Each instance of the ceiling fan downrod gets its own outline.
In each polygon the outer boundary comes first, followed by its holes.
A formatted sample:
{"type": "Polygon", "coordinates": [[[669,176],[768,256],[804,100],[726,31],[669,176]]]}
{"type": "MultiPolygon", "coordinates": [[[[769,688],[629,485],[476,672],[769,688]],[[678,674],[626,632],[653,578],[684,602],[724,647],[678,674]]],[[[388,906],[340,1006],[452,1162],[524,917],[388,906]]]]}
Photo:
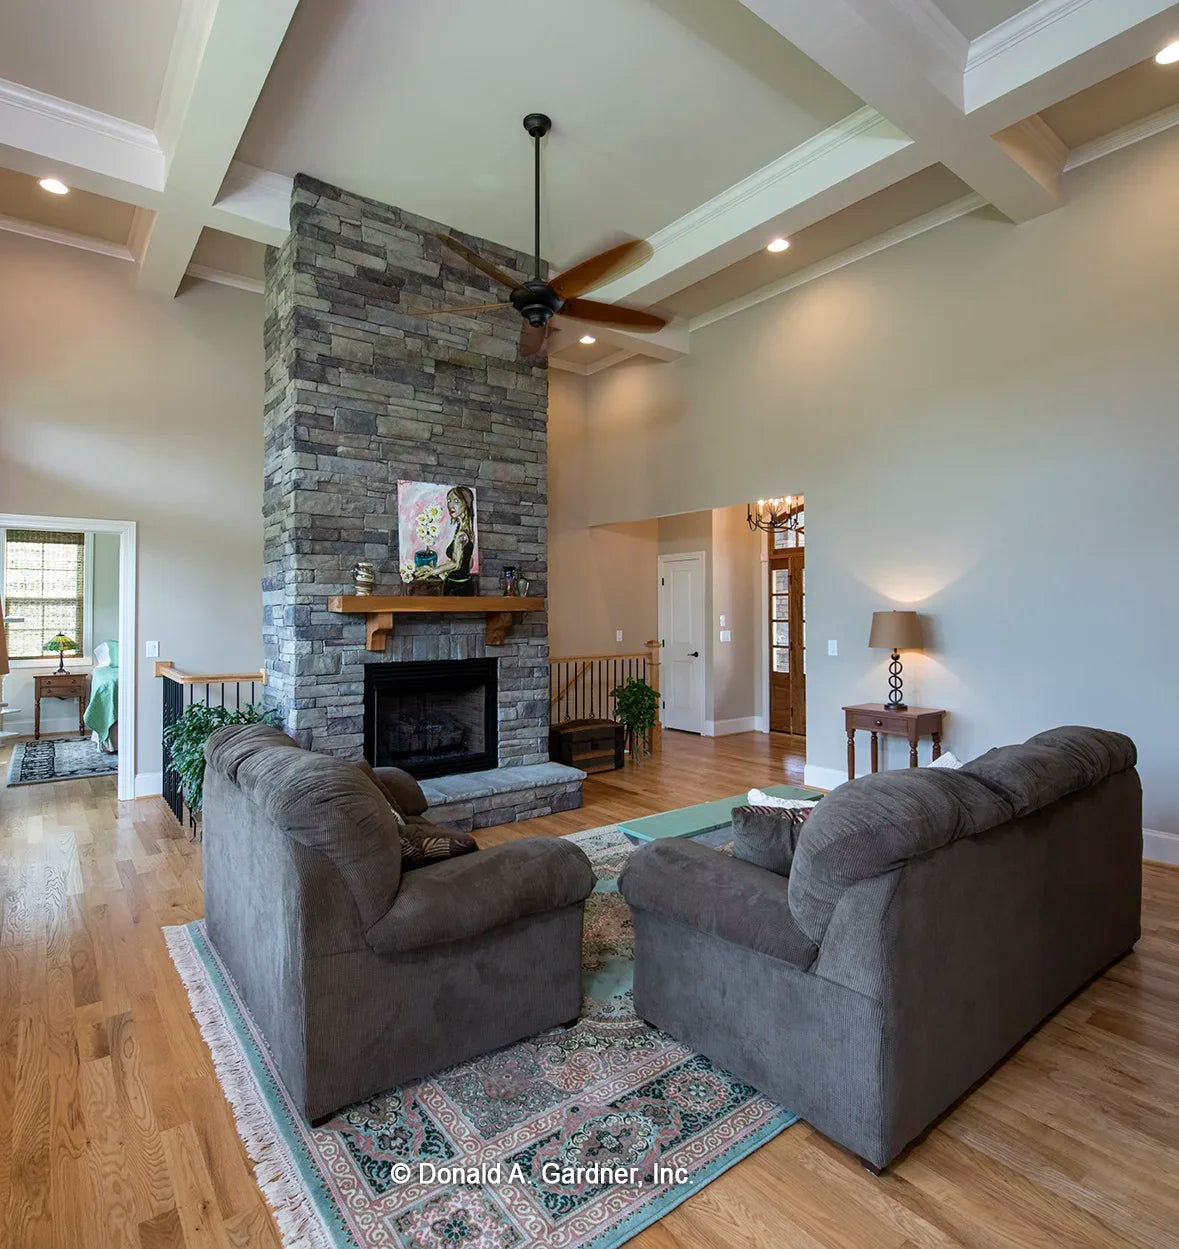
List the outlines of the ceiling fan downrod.
{"type": "Polygon", "coordinates": [[[523,120],[523,126],[534,141],[534,279],[542,282],[540,237],[541,227],[541,163],[540,140],[550,131],[552,124],[551,118],[542,113],[529,113],[523,120]]]}

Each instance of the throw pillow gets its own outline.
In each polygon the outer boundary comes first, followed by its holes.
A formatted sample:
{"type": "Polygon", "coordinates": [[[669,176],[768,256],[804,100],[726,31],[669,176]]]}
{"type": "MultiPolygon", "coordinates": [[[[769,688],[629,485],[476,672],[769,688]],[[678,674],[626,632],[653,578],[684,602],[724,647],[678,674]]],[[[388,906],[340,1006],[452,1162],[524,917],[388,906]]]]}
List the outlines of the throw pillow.
{"type": "Polygon", "coordinates": [[[932,768],[960,769],[964,764],[952,751],[943,751],[939,757],[926,766],[932,768]]]}
{"type": "Polygon", "coordinates": [[[749,806],[768,808],[779,808],[787,810],[811,809],[818,800],[807,799],[801,800],[775,796],[755,788],[748,792],[747,798],[749,806]]]}
{"type": "Polygon", "coordinates": [[[808,803],[790,808],[747,805],[733,809],[733,857],[785,876],[789,875],[797,845],[805,822],[815,804],[808,803]]]}
{"type": "Polygon", "coordinates": [[[402,871],[411,870],[477,851],[478,847],[473,837],[439,828],[435,829],[421,823],[404,824],[399,830],[401,843],[402,871]]]}
{"type": "Polygon", "coordinates": [[[389,806],[398,824],[403,826],[406,821],[397,804],[391,800],[388,793],[366,760],[362,759],[356,762],[356,767],[376,789],[383,799],[389,806]]]}

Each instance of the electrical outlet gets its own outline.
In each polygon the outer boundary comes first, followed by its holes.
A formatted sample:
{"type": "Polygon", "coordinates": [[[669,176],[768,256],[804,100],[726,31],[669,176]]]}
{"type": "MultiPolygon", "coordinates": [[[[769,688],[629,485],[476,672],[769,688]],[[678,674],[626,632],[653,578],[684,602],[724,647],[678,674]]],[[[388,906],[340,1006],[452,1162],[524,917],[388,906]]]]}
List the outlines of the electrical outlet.
{"type": "Polygon", "coordinates": [[[623,630],[616,630],[616,642],[620,644],[623,640],[623,630]]]}
{"type": "Polygon", "coordinates": [[[827,645],[827,650],[828,656],[833,657],[838,656],[838,641],[835,639],[829,639],[827,645]]]}
{"type": "Polygon", "coordinates": [[[159,642],[154,640],[145,642],[145,654],[147,658],[158,658],[160,653],[159,648],[159,642]]]}
{"type": "Polygon", "coordinates": [[[719,639],[721,643],[729,643],[732,639],[731,631],[727,629],[720,630],[719,639]]]}

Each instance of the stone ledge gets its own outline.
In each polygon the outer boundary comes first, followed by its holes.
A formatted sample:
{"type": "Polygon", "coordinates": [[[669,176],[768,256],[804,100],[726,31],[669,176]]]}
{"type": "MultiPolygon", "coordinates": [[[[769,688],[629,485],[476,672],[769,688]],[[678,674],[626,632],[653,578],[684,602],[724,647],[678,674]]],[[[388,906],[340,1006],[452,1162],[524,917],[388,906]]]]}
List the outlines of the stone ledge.
{"type": "Polygon", "coordinates": [[[583,781],[587,774],[579,769],[556,763],[551,762],[534,765],[502,767],[485,771],[450,775],[421,782],[422,791],[431,807],[459,801],[469,801],[485,797],[583,781]]]}
{"type": "Polygon", "coordinates": [[[421,784],[429,805],[426,817],[431,822],[461,832],[529,819],[578,808],[582,805],[581,786],[586,774],[577,769],[550,762],[439,778],[421,784]]]}

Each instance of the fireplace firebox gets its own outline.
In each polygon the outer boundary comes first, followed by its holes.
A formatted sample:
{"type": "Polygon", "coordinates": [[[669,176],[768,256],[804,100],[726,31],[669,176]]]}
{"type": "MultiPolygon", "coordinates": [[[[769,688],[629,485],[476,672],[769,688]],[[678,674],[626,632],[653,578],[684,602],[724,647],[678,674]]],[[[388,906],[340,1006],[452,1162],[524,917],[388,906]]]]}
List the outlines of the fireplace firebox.
{"type": "Polygon", "coordinates": [[[401,662],[365,665],[364,673],[364,755],[373,766],[397,766],[419,779],[496,768],[498,764],[497,721],[497,659],[470,659],[466,660],[401,662]]]}

